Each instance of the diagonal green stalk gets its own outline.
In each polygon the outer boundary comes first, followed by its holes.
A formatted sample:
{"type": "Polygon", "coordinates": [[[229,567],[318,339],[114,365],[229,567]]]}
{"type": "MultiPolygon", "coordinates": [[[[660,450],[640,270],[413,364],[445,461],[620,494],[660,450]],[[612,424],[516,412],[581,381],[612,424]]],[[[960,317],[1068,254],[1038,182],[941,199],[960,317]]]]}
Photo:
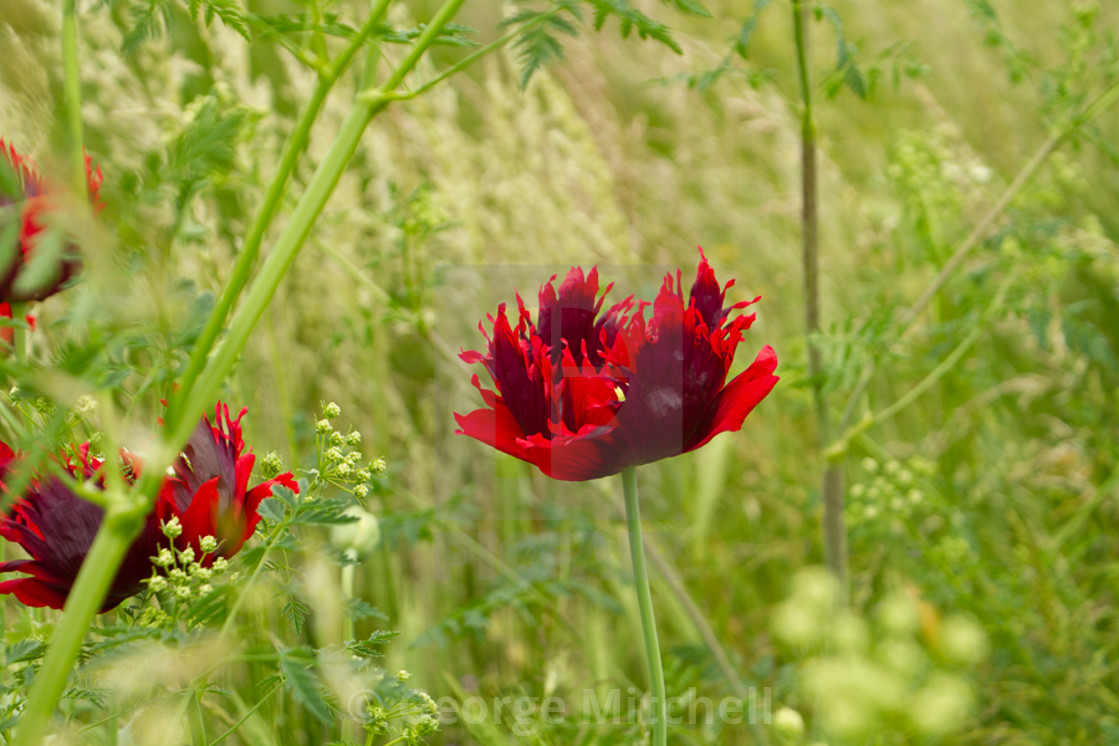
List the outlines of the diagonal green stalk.
{"type": "Polygon", "coordinates": [[[652,690],[653,724],[653,746],[665,746],[667,742],[667,706],[665,682],[643,543],[635,467],[630,467],[621,472],[626,512],[626,523],[645,648],[652,690]]]}
{"type": "Polygon", "coordinates": [[[343,51],[320,75],[315,88],[296,126],[285,144],[277,171],[274,175],[262,204],[246,237],[230,278],[200,337],[196,342],[186,371],[180,378],[169,415],[176,417],[182,414],[181,404],[189,396],[195,382],[205,366],[209,355],[233,307],[248,281],[253,266],[258,258],[264,235],[271,223],[283,198],[289,178],[308,141],[310,132],[317,118],[326,97],[339,77],[349,66],[354,56],[382,20],[391,0],[379,0],[364,25],[343,51]]]}

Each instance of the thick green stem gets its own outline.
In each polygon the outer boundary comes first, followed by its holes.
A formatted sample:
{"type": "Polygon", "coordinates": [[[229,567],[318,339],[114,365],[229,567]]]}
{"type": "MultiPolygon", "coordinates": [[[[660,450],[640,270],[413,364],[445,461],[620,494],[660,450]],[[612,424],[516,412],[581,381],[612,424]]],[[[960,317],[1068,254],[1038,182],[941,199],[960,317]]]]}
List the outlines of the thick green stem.
{"type": "Polygon", "coordinates": [[[285,194],[289,178],[308,141],[310,133],[327,95],[339,77],[349,66],[358,50],[381,21],[391,0],[380,0],[357,35],[319,77],[318,82],[295,128],[285,144],[278,169],[274,175],[262,204],[246,237],[230,278],[200,337],[195,344],[187,370],[181,378],[168,414],[173,418],[183,415],[181,404],[189,397],[195,382],[205,366],[211,350],[238,298],[244,289],[260,251],[264,235],[271,223],[285,194]]]}
{"type": "Polygon", "coordinates": [[[35,678],[17,728],[15,746],[37,746],[41,743],[57,704],[63,692],[91,620],[103,604],[120,563],[142,525],[142,516],[135,511],[109,509],[79,573],[65,606],[65,613],[51,638],[43,664],[35,678]]]}
{"type": "Polygon", "coordinates": [[[195,416],[216,398],[222,383],[232,369],[263,313],[302,246],[355,151],[369,121],[387,105],[388,99],[356,102],[344,121],[338,134],[326,156],[316,171],[272,251],[268,255],[257,278],[233,320],[230,330],[198,378],[175,425],[172,442],[182,442],[187,438],[195,416]]]}
{"type": "Polygon", "coordinates": [[[667,703],[665,682],[643,543],[635,467],[630,467],[623,471],[622,476],[626,513],[627,531],[646,654],[652,690],[653,726],[654,731],[653,746],[664,746],[667,742],[667,703]]]}
{"type": "Polygon", "coordinates": [[[77,194],[84,196],[87,190],[81,114],[81,87],[78,51],[77,17],[76,0],[62,0],[62,27],[61,31],[66,122],[67,150],[69,158],[70,181],[77,194]]]}

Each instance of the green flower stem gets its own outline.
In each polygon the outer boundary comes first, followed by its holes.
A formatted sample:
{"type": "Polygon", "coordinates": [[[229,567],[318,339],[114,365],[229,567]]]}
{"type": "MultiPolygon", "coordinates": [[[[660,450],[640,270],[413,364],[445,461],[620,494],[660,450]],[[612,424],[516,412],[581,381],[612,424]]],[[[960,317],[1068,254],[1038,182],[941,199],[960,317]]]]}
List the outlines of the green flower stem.
{"type": "Polygon", "coordinates": [[[67,140],[71,185],[83,198],[87,193],[81,111],[81,87],[78,51],[77,18],[76,0],[62,0],[62,27],[61,31],[67,140]]]}
{"type": "Polygon", "coordinates": [[[190,394],[194,384],[204,368],[211,350],[244,287],[259,254],[264,235],[271,223],[283,198],[289,177],[308,141],[310,132],[318,116],[326,97],[339,77],[347,70],[356,53],[381,22],[391,0],[380,0],[361,29],[337,58],[321,73],[311,97],[306,105],[298,123],[285,144],[278,169],[270,184],[263,203],[246,237],[230,278],[223,291],[217,306],[211,314],[203,331],[195,344],[187,370],[181,377],[169,411],[170,421],[175,422],[183,414],[181,405],[190,394]]]}
{"type": "MultiPolygon", "coordinates": [[[[355,583],[356,565],[348,563],[341,568],[341,575],[340,582],[343,601],[348,607],[349,601],[355,597],[355,583]]],[[[355,624],[353,616],[348,611],[343,615],[342,626],[342,637],[343,643],[355,639],[355,624]]]]}
{"type": "MultiPolygon", "coordinates": [[[[831,439],[830,413],[824,387],[822,353],[814,337],[820,330],[819,312],[820,304],[819,274],[817,133],[814,116],[812,83],[808,60],[809,42],[809,7],[800,0],[792,0],[797,69],[801,92],[802,200],[802,234],[808,367],[812,388],[819,444],[825,450],[831,439]]],[[[823,538],[828,566],[845,589],[847,582],[847,549],[843,510],[843,473],[839,464],[827,462],[822,482],[823,508],[823,538]]]]}
{"type": "Polygon", "coordinates": [[[17,728],[14,746],[37,746],[41,743],[57,704],[63,692],[90,622],[103,603],[115,574],[133,539],[142,526],[144,512],[128,509],[110,508],[75,581],[65,607],[65,612],[51,639],[41,668],[35,678],[17,728]]]}
{"type": "Polygon", "coordinates": [[[643,544],[635,467],[623,470],[622,477],[626,512],[627,530],[647,660],[652,689],[654,728],[653,746],[665,746],[667,742],[667,706],[665,682],[643,544]]]}

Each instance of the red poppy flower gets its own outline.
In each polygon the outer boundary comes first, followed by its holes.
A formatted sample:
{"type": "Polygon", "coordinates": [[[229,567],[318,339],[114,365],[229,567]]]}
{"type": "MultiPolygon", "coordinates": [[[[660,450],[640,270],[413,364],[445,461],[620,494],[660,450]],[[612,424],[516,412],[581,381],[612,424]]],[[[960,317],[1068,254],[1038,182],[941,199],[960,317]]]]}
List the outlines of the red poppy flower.
{"type": "MultiPolygon", "coordinates": [[[[0,593],[11,593],[28,606],[47,606],[61,610],[100,525],[104,512],[101,507],[79,497],[62,478],[52,475],[43,480],[32,479],[22,497],[10,509],[10,515],[0,519],[0,536],[21,545],[31,558],[0,563],[0,572],[18,571],[32,576],[0,582],[0,593]]],[[[151,556],[157,553],[160,540],[164,540],[157,522],[149,519],[127,553],[109,591],[101,611],[107,611],[142,589],[141,581],[152,574],[151,556]]],[[[78,463],[66,458],[65,467],[74,478],[103,482],[103,460],[89,457],[89,443],[84,443],[77,449],[78,463]]],[[[0,442],[0,482],[4,479],[15,457],[9,446],[0,442]]]]}
{"type": "Polygon", "coordinates": [[[230,418],[228,406],[218,403],[213,424],[203,417],[173,467],[176,476],[166,478],[157,503],[156,516],[163,522],[177,516],[184,530],[176,540],[178,549],[193,547],[197,556],[202,556],[200,541],[205,536],[215,537],[219,543],[217,552],[207,557],[206,565],[218,556],[229,557],[237,553],[253,532],[260,518],[257,509],[262,500],[271,496],[274,486],[281,485],[297,493],[298,486],[291,473],[282,474],[250,489],[248,483],[255,461],[255,454],[245,453],[240,422],[248,410],[243,408],[236,419],[230,418]]]}
{"type": "Polygon", "coordinates": [[[748,414],[775,386],[777,357],[766,345],[748,368],[730,382],[726,380],[738,344],[756,316],[734,313],[758,300],[725,305],[725,295],[734,280],[721,289],[701,249],[701,262],[687,302],[683,296],[681,273],[667,275],[653,304],[627,298],[601,313],[608,286],[600,297],[597,267],[585,276],[582,268],[573,268],[556,292],[553,278],[541,288],[536,325],[518,295],[518,324],[512,328],[503,303],[492,323],[487,354],[463,351],[460,358],[469,363],[483,363],[498,391],[483,389],[476,374],[472,379],[488,406],[457,417],[458,431],[532,464],[552,478],[577,481],[613,475],[629,467],[664,459],[699,448],[720,432],[739,430],[748,414]],[[651,304],[653,315],[647,322],[644,313],[651,304]]]}
{"type": "MultiPolygon", "coordinates": [[[[142,580],[153,575],[153,558],[170,543],[161,530],[161,522],[178,518],[183,531],[174,541],[179,550],[190,546],[205,567],[219,556],[229,557],[237,552],[260,520],[256,508],[278,483],[298,492],[291,474],[284,474],[248,490],[247,485],[255,457],[244,453],[240,424],[244,409],[236,420],[229,419],[228,408],[218,405],[217,427],[203,418],[174,466],[175,477],[168,476],[142,530],[129,549],[100,611],[108,611],[143,588],[142,580]],[[217,552],[205,554],[200,546],[202,537],[213,536],[219,541],[217,552]]],[[[31,576],[0,582],[0,594],[11,593],[26,605],[61,609],[103,519],[103,509],[77,496],[63,479],[53,475],[43,480],[34,479],[6,517],[0,519],[0,536],[22,546],[32,558],[0,563],[0,572],[19,571],[31,576]]],[[[88,442],[77,449],[79,463],[64,461],[72,477],[102,481],[103,460],[90,457],[88,442]]],[[[0,483],[16,457],[8,446],[0,442],[0,483]]],[[[132,480],[143,466],[132,454],[126,454],[132,480]]]]}
{"type": "MultiPolygon", "coordinates": [[[[51,210],[55,209],[49,188],[45,184],[33,162],[0,139],[0,223],[0,235],[6,236],[6,228],[15,220],[20,221],[17,233],[18,251],[0,246],[0,302],[23,302],[43,299],[61,290],[63,286],[78,270],[80,263],[75,255],[76,247],[68,244],[60,248],[49,272],[29,286],[25,271],[31,262],[36,247],[45,236],[51,210]]],[[[94,169],[88,155],[85,160],[88,195],[95,209],[100,209],[99,190],[102,183],[101,168],[94,169]]]]}

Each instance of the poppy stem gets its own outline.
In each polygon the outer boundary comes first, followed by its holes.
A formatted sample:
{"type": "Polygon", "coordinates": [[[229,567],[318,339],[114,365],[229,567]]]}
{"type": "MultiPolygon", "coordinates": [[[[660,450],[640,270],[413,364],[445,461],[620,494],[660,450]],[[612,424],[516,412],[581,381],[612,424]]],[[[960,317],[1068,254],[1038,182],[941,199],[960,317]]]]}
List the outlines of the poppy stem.
{"type": "Polygon", "coordinates": [[[625,501],[627,530],[636,589],[652,691],[654,746],[664,746],[667,742],[667,715],[666,690],[644,548],[642,536],[635,467],[630,467],[621,472],[625,501]]]}

